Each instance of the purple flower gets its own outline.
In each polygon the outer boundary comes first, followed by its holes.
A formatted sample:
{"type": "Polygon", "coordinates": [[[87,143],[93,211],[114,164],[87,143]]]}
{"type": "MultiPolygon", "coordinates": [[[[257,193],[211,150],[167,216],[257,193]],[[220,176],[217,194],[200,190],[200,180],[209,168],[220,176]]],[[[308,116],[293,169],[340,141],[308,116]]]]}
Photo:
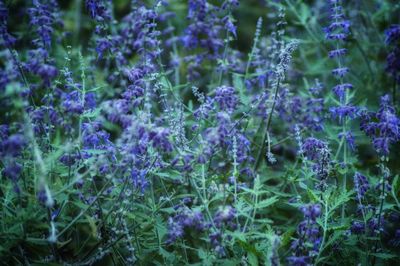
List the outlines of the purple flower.
{"type": "Polygon", "coordinates": [[[59,159],[60,162],[66,166],[69,166],[67,167],[74,165],[78,160],[82,159],[82,156],[78,153],[65,153],[67,154],[63,154],[59,159]]]}
{"type": "Polygon", "coordinates": [[[313,258],[317,255],[321,242],[319,226],[316,221],[321,214],[321,206],[318,204],[310,204],[303,206],[300,208],[304,216],[304,220],[298,225],[297,232],[298,238],[293,241],[291,245],[291,249],[293,253],[288,259],[289,265],[308,265],[312,264],[313,258]]]}
{"type": "MultiPolygon", "coordinates": [[[[333,21],[329,26],[327,30],[329,32],[333,32],[338,30],[342,30],[343,32],[348,33],[350,28],[350,21],[346,20],[341,20],[339,21],[333,21]]],[[[337,9],[335,10],[340,12],[340,10],[337,9]]]]}
{"type": "Polygon", "coordinates": [[[344,40],[346,39],[348,35],[343,33],[336,33],[338,34],[330,33],[332,34],[328,34],[327,37],[328,39],[333,40],[344,40]]]}
{"type": "Polygon", "coordinates": [[[1,141],[0,144],[0,155],[4,157],[4,156],[8,156],[15,157],[21,154],[22,151],[26,144],[26,142],[24,136],[20,134],[15,134],[10,136],[6,139],[1,141]]]}
{"type": "Polygon", "coordinates": [[[103,130],[101,130],[101,124],[97,122],[92,122],[88,123],[83,123],[82,126],[82,134],[83,148],[86,149],[99,149],[108,150],[113,146],[111,142],[109,140],[109,134],[103,130]]]}
{"type": "Polygon", "coordinates": [[[105,52],[111,50],[112,47],[114,47],[113,41],[108,38],[98,38],[96,41],[96,47],[95,49],[98,55],[98,59],[102,59],[105,52]]]}
{"type": "Polygon", "coordinates": [[[287,258],[289,265],[294,266],[306,266],[310,265],[310,257],[308,256],[291,256],[287,258]]]}
{"type": "Polygon", "coordinates": [[[48,49],[51,45],[52,35],[54,30],[53,27],[55,23],[59,22],[59,8],[57,2],[53,0],[33,0],[33,7],[28,9],[28,13],[30,17],[30,22],[31,26],[36,28],[36,31],[40,38],[40,39],[35,41],[39,47],[44,47],[42,48],[48,49]]]}
{"type": "Polygon", "coordinates": [[[329,57],[332,58],[344,56],[347,52],[347,49],[343,48],[338,48],[340,49],[333,50],[329,52],[329,57]]]}
{"type": "Polygon", "coordinates": [[[169,139],[170,133],[169,129],[159,127],[161,128],[156,128],[152,129],[149,133],[149,140],[152,142],[153,146],[159,148],[165,152],[170,152],[174,149],[169,139]]]}
{"type": "Polygon", "coordinates": [[[192,229],[202,232],[206,227],[205,222],[203,216],[201,212],[196,210],[193,210],[183,204],[175,207],[177,212],[176,216],[169,217],[168,222],[168,228],[167,243],[170,244],[174,243],[178,238],[184,237],[186,229],[188,231],[192,229]]]}
{"type": "Polygon", "coordinates": [[[396,24],[393,24],[395,25],[391,25],[388,29],[385,30],[385,34],[386,38],[385,40],[386,44],[395,44],[399,39],[400,41],[400,25],[396,24]]]}
{"type": "Polygon", "coordinates": [[[318,204],[309,204],[311,205],[304,206],[300,208],[305,218],[310,219],[313,221],[317,221],[316,220],[321,214],[321,206],[318,204]]]}
{"type": "Polygon", "coordinates": [[[331,156],[330,151],[326,143],[317,139],[313,138],[307,138],[303,143],[301,149],[308,160],[314,161],[313,162],[312,168],[318,182],[315,187],[323,192],[326,189],[327,185],[327,180],[328,180],[331,163],[331,156]]]}
{"type": "Polygon", "coordinates": [[[310,137],[310,138],[305,139],[302,145],[302,149],[304,152],[305,156],[311,160],[315,160],[319,159],[320,155],[320,151],[323,149],[327,149],[327,144],[324,142],[315,138],[310,137]]]}
{"type": "Polygon", "coordinates": [[[184,234],[183,227],[179,221],[175,221],[172,217],[169,217],[168,222],[168,234],[167,243],[170,244],[174,243],[177,239],[181,238],[184,234]]]}
{"type": "Polygon", "coordinates": [[[235,94],[235,89],[232,87],[223,86],[217,88],[216,91],[215,101],[219,104],[220,109],[225,111],[232,112],[235,108],[237,104],[238,100],[236,95],[235,94]]]}
{"type": "Polygon", "coordinates": [[[7,47],[12,47],[14,44],[16,40],[13,36],[8,33],[7,26],[8,15],[8,10],[3,1],[0,1],[0,45],[4,45],[3,44],[7,47]],[[1,41],[2,39],[3,43],[1,41]]]}
{"type": "Polygon", "coordinates": [[[345,95],[347,90],[351,90],[353,89],[353,85],[349,83],[342,83],[344,84],[339,84],[337,85],[333,88],[333,92],[338,96],[341,101],[344,99],[345,95]]]}
{"type": "Polygon", "coordinates": [[[347,132],[342,132],[338,134],[339,139],[344,138],[351,151],[355,151],[356,147],[354,137],[351,131],[345,131],[347,132]]]}
{"type": "Polygon", "coordinates": [[[88,9],[90,16],[100,22],[102,21],[111,19],[111,17],[107,8],[106,7],[107,4],[106,1],[102,0],[86,0],[85,3],[87,9],[88,9]]]}
{"type": "Polygon", "coordinates": [[[146,189],[149,185],[149,182],[147,178],[146,179],[147,172],[144,170],[142,170],[132,169],[131,174],[131,179],[134,187],[140,191],[143,194],[146,189]]]}
{"type": "Polygon", "coordinates": [[[333,118],[339,118],[339,121],[342,122],[344,118],[348,117],[349,118],[351,119],[357,117],[358,115],[358,108],[354,106],[350,105],[341,105],[343,106],[333,107],[332,107],[329,109],[333,118]]]}
{"type": "Polygon", "coordinates": [[[350,70],[346,67],[341,67],[339,68],[333,69],[332,72],[333,75],[338,78],[343,78],[349,71],[350,70]]]}
{"type": "Polygon", "coordinates": [[[225,28],[228,32],[232,33],[232,36],[233,34],[235,38],[237,37],[236,28],[236,27],[233,23],[231,18],[228,16],[227,16],[222,19],[222,22],[224,22],[225,28]]]}
{"type": "Polygon", "coordinates": [[[53,64],[52,60],[50,60],[47,50],[43,48],[39,48],[34,50],[29,51],[29,58],[28,62],[24,63],[23,67],[29,72],[38,76],[41,78],[46,86],[49,86],[58,74],[58,70],[53,64]]]}
{"type": "Polygon", "coordinates": [[[396,229],[396,230],[393,237],[390,241],[390,244],[395,247],[396,247],[400,246],[400,229],[396,229]]]}
{"type": "Polygon", "coordinates": [[[350,229],[350,232],[353,234],[360,235],[358,234],[363,234],[365,231],[365,224],[362,222],[356,221],[352,221],[350,229]]]}
{"type": "Polygon", "coordinates": [[[64,94],[63,98],[62,107],[67,111],[72,114],[82,114],[84,111],[83,101],[82,101],[80,93],[77,91],[72,91],[72,92],[64,94]]]}
{"type": "Polygon", "coordinates": [[[229,206],[225,206],[219,207],[219,208],[215,215],[213,219],[216,226],[216,227],[220,228],[224,225],[226,225],[230,227],[228,228],[235,229],[237,226],[234,220],[236,216],[236,210],[232,207],[228,205],[229,206]]]}
{"type": "Polygon", "coordinates": [[[356,172],[354,176],[354,183],[358,201],[361,202],[363,199],[367,191],[369,190],[370,186],[368,181],[366,177],[363,175],[357,172],[356,172]]]}
{"type": "Polygon", "coordinates": [[[12,162],[4,168],[2,172],[3,176],[4,176],[10,179],[14,182],[17,182],[22,171],[22,165],[16,162],[12,162]]]}
{"type": "Polygon", "coordinates": [[[366,134],[372,138],[373,145],[376,151],[380,154],[385,156],[389,154],[389,150],[390,144],[400,141],[400,119],[396,115],[395,109],[389,103],[390,99],[388,95],[384,95],[386,96],[381,97],[380,107],[377,112],[364,113],[362,117],[361,128],[366,134]]]}

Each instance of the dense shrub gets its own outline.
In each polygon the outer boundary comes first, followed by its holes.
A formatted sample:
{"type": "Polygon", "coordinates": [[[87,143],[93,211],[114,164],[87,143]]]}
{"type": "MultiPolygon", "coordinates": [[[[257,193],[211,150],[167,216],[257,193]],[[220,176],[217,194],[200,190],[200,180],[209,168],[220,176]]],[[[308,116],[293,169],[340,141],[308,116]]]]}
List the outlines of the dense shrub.
{"type": "Polygon", "coordinates": [[[390,0],[353,1],[325,0],[306,1],[228,0],[149,1],[107,0],[63,1],[49,0],[1,1],[0,6],[0,160],[1,184],[0,255],[2,264],[11,265],[304,265],[396,265],[400,259],[400,201],[399,163],[400,120],[398,116],[400,73],[400,3],[390,0]]]}

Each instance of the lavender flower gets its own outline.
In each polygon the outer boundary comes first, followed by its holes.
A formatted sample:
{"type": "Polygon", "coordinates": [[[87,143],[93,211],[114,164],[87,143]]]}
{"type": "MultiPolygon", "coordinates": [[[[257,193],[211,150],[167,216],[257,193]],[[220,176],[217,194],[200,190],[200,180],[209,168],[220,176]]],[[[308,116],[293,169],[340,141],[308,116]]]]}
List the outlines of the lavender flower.
{"type": "Polygon", "coordinates": [[[216,213],[213,219],[216,226],[216,227],[220,228],[225,225],[232,229],[235,229],[237,226],[234,219],[236,218],[236,211],[233,207],[229,206],[222,206],[224,207],[220,207],[216,213]]]}
{"type": "Polygon", "coordinates": [[[7,22],[9,15],[8,10],[3,1],[1,1],[0,4],[0,45],[4,45],[6,47],[12,47],[14,44],[16,40],[13,36],[8,33],[7,26],[8,23],[7,22]]]}
{"type": "Polygon", "coordinates": [[[217,88],[216,91],[215,101],[219,104],[220,109],[225,111],[232,112],[235,108],[237,104],[238,100],[235,94],[235,89],[232,87],[223,86],[217,88]]]}
{"type": "Polygon", "coordinates": [[[106,20],[110,19],[111,17],[106,6],[107,5],[106,1],[92,0],[86,0],[85,3],[87,9],[88,9],[90,16],[100,22],[106,20]]]}
{"type": "Polygon", "coordinates": [[[177,214],[173,217],[169,217],[168,222],[168,232],[167,243],[171,244],[175,242],[179,238],[184,237],[186,230],[194,229],[198,231],[203,231],[206,227],[203,216],[200,211],[195,211],[184,205],[181,205],[176,207],[177,214]]]}
{"type": "Polygon", "coordinates": [[[327,183],[331,167],[331,156],[330,151],[326,143],[317,139],[313,138],[307,138],[302,144],[301,150],[302,150],[306,158],[314,162],[312,169],[315,174],[318,181],[315,187],[323,192],[327,187],[327,183]]]}
{"type": "Polygon", "coordinates": [[[40,38],[34,42],[40,47],[47,49],[51,46],[52,36],[54,30],[53,26],[57,23],[59,23],[59,8],[57,2],[53,0],[33,0],[33,7],[27,10],[30,17],[30,22],[31,26],[36,28],[36,31],[40,38]]]}
{"type": "Polygon", "coordinates": [[[385,31],[386,38],[385,40],[386,44],[395,44],[396,42],[400,40],[400,25],[396,24],[393,25],[392,25],[387,29],[385,31]]]}
{"type": "Polygon", "coordinates": [[[362,117],[361,130],[363,130],[368,136],[372,138],[373,145],[378,154],[386,156],[389,154],[389,150],[390,144],[400,141],[400,119],[396,115],[395,110],[390,104],[390,99],[388,95],[384,95],[386,96],[381,97],[380,107],[378,111],[369,113],[365,112],[362,117]]]}
{"type": "Polygon", "coordinates": [[[398,45],[399,45],[400,35],[400,25],[394,24],[396,25],[392,25],[387,29],[385,30],[386,40],[385,38],[385,43],[389,46],[393,46],[393,50],[391,50],[387,57],[386,61],[387,61],[386,71],[393,76],[397,83],[400,83],[400,49],[398,45]]]}
{"type": "Polygon", "coordinates": [[[349,105],[344,105],[336,107],[332,107],[328,110],[330,111],[333,118],[338,118],[340,122],[344,121],[345,118],[349,118],[352,119],[358,116],[359,112],[358,114],[359,109],[355,106],[349,105]]]}
{"type": "Polygon", "coordinates": [[[354,176],[354,181],[355,189],[357,194],[357,198],[360,204],[362,200],[363,200],[366,193],[369,190],[370,186],[368,181],[366,177],[361,174],[357,172],[356,172],[354,176]]]}
{"type": "Polygon", "coordinates": [[[318,253],[320,244],[321,244],[321,239],[319,230],[319,226],[316,221],[321,214],[321,206],[318,204],[310,204],[301,207],[301,210],[304,216],[304,220],[299,225],[297,229],[297,233],[299,238],[294,240],[291,245],[292,254],[293,255],[287,258],[289,265],[308,265],[312,264],[313,260],[318,253]]]}
{"type": "Polygon", "coordinates": [[[349,71],[350,70],[346,67],[341,67],[339,68],[333,69],[332,72],[333,75],[338,78],[343,78],[349,71]]]}
{"type": "Polygon", "coordinates": [[[329,56],[330,58],[339,57],[346,55],[347,51],[347,49],[345,48],[340,48],[335,50],[329,51],[329,56]]]}
{"type": "Polygon", "coordinates": [[[353,89],[353,85],[349,83],[345,83],[343,84],[339,84],[337,85],[332,89],[334,93],[338,96],[341,101],[343,101],[346,93],[347,93],[347,90],[351,90],[353,89]]]}

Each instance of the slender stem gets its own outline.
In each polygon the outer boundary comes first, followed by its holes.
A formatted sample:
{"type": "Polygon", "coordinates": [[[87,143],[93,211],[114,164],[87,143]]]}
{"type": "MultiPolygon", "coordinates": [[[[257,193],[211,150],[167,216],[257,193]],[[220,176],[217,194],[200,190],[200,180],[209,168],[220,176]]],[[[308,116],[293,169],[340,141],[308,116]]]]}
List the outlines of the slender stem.
{"type": "Polygon", "coordinates": [[[78,45],[80,33],[81,25],[81,15],[82,9],[81,11],[82,4],[82,0],[76,0],[75,3],[75,30],[74,41],[76,45],[78,45]]]}
{"type": "MultiPolygon", "coordinates": [[[[378,233],[378,238],[380,237],[381,231],[380,226],[381,228],[381,218],[383,210],[383,207],[385,199],[385,187],[386,177],[385,179],[386,172],[382,163],[381,161],[380,167],[383,171],[382,170],[381,178],[380,183],[381,181],[381,186],[380,205],[378,215],[378,222],[377,226],[378,230],[377,235],[378,233]]],[[[374,251],[372,252],[376,253],[377,252],[379,239],[375,242],[374,251]]],[[[371,265],[373,266],[375,265],[376,257],[377,256],[373,256],[372,259],[371,265]]]]}
{"type": "Polygon", "coordinates": [[[265,143],[269,129],[271,124],[272,118],[273,113],[275,108],[277,96],[279,91],[281,79],[279,78],[278,78],[276,87],[275,88],[274,96],[272,105],[271,110],[268,116],[267,125],[262,139],[261,148],[258,153],[256,161],[254,165],[254,170],[257,170],[261,161],[262,156],[264,153],[265,147],[265,143]]]}
{"type": "Polygon", "coordinates": [[[318,264],[320,256],[321,256],[322,252],[323,251],[325,247],[324,247],[326,239],[327,227],[329,211],[328,208],[328,199],[327,197],[325,204],[324,202],[325,208],[324,218],[323,235],[321,243],[318,254],[316,260],[316,264],[318,264]]]}

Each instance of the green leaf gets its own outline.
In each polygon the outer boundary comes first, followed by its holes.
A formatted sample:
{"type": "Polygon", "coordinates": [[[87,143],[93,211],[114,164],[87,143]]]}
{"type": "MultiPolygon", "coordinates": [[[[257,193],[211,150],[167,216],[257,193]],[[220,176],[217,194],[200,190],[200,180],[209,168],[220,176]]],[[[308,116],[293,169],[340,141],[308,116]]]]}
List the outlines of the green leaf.
{"type": "Polygon", "coordinates": [[[257,256],[253,253],[252,252],[248,252],[247,256],[248,258],[248,260],[251,266],[257,266],[259,265],[257,256]]]}
{"type": "Polygon", "coordinates": [[[387,253],[373,253],[370,255],[376,256],[374,257],[380,258],[384,260],[393,259],[393,258],[397,258],[397,256],[393,254],[387,253]]]}
{"type": "Polygon", "coordinates": [[[256,208],[259,209],[265,208],[273,204],[278,201],[278,197],[276,196],[274,196],[272,197],[261,201],[256,204],[256,208]]]}

